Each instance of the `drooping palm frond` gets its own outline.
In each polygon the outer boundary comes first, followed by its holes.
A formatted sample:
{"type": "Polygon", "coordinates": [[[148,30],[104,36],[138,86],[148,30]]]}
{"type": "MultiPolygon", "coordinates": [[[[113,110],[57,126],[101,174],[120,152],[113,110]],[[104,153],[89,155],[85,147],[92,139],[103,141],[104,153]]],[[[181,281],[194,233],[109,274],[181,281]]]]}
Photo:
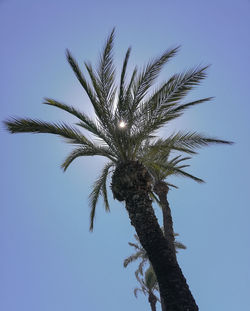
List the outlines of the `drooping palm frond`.
{"type": "Polygon", "coordinates": [[[94,183],[92,189],[93,187],[92,191],[89,196],[90,206],[91,210],[90,215],[90,231],[93,231],[95,214],[96,210],[97,203],[100,196],[101,195],[103,196],[105,205],[105,209],[108,213],[110,211],[107,194],[107,190],[106,186],[108,174],[110,169],[115,164],[112,162],[108,162],[104,167],[100,175],[94,183]]]}
{"type": "Polygon", "coordinates": [[[97,145],[93,145],[89,147],[80,147],[73,150],[66,158],[61,166],[64,170],[65,172],[69,166],[76,158],[84,156],[101,156],[109,158],[112,162],[114,164],[116,163],[116,159],[114,154],[106,147],[96,146],[97,145]]]}
{"type": "Polygon", "coordinates": [[[12,118],[12,120],[8,120],[4,122],[6,127],[10,133],[45,133],[54,134],[66,138],[68,142],[75,144],[80,144],[84,146],[93,146],[92,142],[85,137],[79,130],[62,122],[58,123],[51,123],[39,120],[30,119],[28,118],[24,119],[20,119],[12,118]]]}
{"type": "Polygon", "coordinates": [[[73,107],[49,98],[45,98],[45,102],[42,103],[44,104],[56,107],[68,112],[78,118],[80,122],[76,124],[82,127],[91,133],[104,141],[107,139],[105,134],[103,134],[103,129],[99,128],[97,124],[94,120],[92,120],[84,113],[73,107]]]}

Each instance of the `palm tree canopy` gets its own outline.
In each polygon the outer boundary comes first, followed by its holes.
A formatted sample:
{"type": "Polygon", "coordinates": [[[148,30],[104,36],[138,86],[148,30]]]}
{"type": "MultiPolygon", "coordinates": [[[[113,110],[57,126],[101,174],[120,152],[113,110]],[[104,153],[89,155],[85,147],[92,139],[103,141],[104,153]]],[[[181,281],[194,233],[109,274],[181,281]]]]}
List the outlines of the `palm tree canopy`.
{"type": "Polygon", "coordinates": [[[118,85],[116,85],[115,67],[113,60],[114,28],[106,41],[98,63],[95,70],[89,62],[84,63],[89,79],[88,81],[70,51],[66,51],[67,59],[79,82],[85,91],[94,109],[96,118],[92,119],[88,115],[69,105],[46,97],[44,104],[59,108],[75,116],[78,120],[75,125],[69,125],[63,122],[51,123],[35,119],[23,118],[13,118],[4,122],[7,129],[10,133],[46,133],[53,134],[63,137],[68,142],[77,146],[69,155],[61,165],[65,171],[75,159],[82,156],[103,156],[110,160],[104,168],[95,183],[90,197],[91,213],[91,224],[90,228],[92,231],[96,205],[99,195],[103,196],[106,210],[109,210],[106,187],[106,180],[111,168],[122,162],[138,160],[142,159],[142,148],[148,144],[148,139],[152,137],[148,155],[160,152],[162,156],[169,154],[169,150],[177,150],[193,154],[198,147],[214,144],[231,144],[231,142],[210,137],[194,132],[178,132],[164,139],[153,138],[158,130],[169,122],[179,117],[188,108],[204,102],[211,101],[211,97],[189,102],[183,102],[184,97],[206,77],[207,66],[203,67],[196,67],[172,76],[158,87],[154,92],[150,94],[150,89],[164,66],[178,52],[179,46],[167,50],[158,57],[152,60],[141,70],[134,69],[130,78],[127,80],[127,66],[131,50],[127,50],[123,63],[118,85]],[[86,136],[82,130],[88,131],[90,137],[86,136]]]}

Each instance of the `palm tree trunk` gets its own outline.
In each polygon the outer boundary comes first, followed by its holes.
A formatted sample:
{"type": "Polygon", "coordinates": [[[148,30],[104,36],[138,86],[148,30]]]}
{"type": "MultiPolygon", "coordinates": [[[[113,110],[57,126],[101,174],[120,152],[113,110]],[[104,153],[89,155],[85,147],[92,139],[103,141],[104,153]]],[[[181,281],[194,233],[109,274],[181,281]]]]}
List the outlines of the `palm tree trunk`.
{"type": "MultiPolygon", "coordinates": [[[[162,209],[163,221],[164,235],[171,250],[171,255],[177,260],[175,247],[174,243],[175,239],[174,235],[173,224],[170,207],[169,208],[169,203],[167,199],[167,195],[169,190],[169,188],[165,182],[163,181],[157,181],[154,186],[154,192],[158,195],[160,203],[162,209]]],[[[161,296],[161,303],[162,311],[167,309],[166,308],[164,302],[164,301],[161,296]]]]}
{"type": "Polygon", "coordinates": [[[130,220],[135,229],[141,244],[146,251],[157,277],[161,296],[165,304],[165,311],[197,311],[198,307],[195,302],[180,268],[176,260],[171,254],[171,250],[160,228],[152,206],[152,202],[149,198],[149,192],[151,189],[152,179],[143,165],[138,162],[132,161],[120,164],[115,171],[112,178],[112,189],[114,197],[120,201],[125,201],[130,220]]]}
{"type": "Polygon", "coordinates": [[[165,182],[163,181],[157,181],[154,186],[154,192],[158,195],[161,207],[162,207],[163,221],[164,235],[170,248],[171,248],[172,255],[176,260],[176,251],[174,241],[175,243],[175,239],[173,227],[173,222],[171,212],[167,198],[167,193],[168,195],[169,188],[165,182]]]}
{"type": "Polygon", "coordinates": [[[151,308],[151,311],[156,311],[156,305],[157,299],[155,295],[151,292],[149,295],[148,300],[150,304],[151,308]]]}

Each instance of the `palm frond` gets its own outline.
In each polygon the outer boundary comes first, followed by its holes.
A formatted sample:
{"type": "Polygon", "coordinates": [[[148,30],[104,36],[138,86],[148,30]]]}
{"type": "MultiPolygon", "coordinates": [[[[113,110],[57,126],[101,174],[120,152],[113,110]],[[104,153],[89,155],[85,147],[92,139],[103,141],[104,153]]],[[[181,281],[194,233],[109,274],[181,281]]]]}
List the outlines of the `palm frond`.
{"type": "Polygon", "coordinates": [[[92,120],[84,113],[73,107],[49,98],[45,98],[46,101],[42,103],[44,104],[60,108],[61,109],[68,112],[78,118],[81,122],[76,124],[84,128],[93,134],[102,139],[105,140],[105,135],[103,135],[101,131],[98,127],[96,123],[92,120]]]}
{"type": "Polygon", "coordinates": [[[96,102],[96,97],[94,92],[89,84],[81,71],[77,62],[72,55],[68,49],[66,51],[66,56],[69,63],[71,67],[77,78],[87,94],[98,116],[100,112],[97,101],[96,102]]]}
{"type": "Polygon", "coordinates": [[[204,180],[201,179],[195,176],[184,171],[183,170],[176,167],[175,168],[173,172],[176,175],[180,175],[184,177],[187,177],[194,180],[195,181],[199,183],[204,183],[204,180]]]}
{"type": "Polygon", "coordinates": [[[168,145],[172,148],[171,146],[177,147],[186,148],[193,151],[195,149],[213,144],[232,144],[232,142],[219,139],[206,136],[202,134],[195,132],[182,132],[180,131],[175,134],[171,135],[170,137],[165,140],[164,144],[168,145]]]}
{"type": "Polygon", "coordinates": [[[59,123],[51,123],[39,120],[29,119],[30,118],[20,119],[13,118],[4,122],[7,129],[10,133],[46,133],[58,135],[62,137],[67,139],[70,143],[79,144],[86,146],[92,146],[92,142],[87,139],[82,133],[75,128],[64,123],[63,122],[59,123]]]}
{"type": "Polygon", "coordinates": [[[144,252],[140,250],[141,251],[139,251],[132,255],[128,257],[124,260],[123,265],[125,268],[131,263],[142,257],[144,254],[144,252]]]}
{"type": "Polygon", "coordinates": [[[184,72],[179,74],[175,74],[158,90],[153,95],[149,101],[149,105],[151,104],[154,110],[158,110],[162,111],[167,110],[175,105],[183,98],[187,95],[187,93],[200,83],[206,76],[206,71],[209,66],[199,67],[192,68],[184,72]]]}
{"type": "Polygon", "coordinates": [[[97,203],[100,196],[100,195],[104,195],[105,209],[108,213],[109,209],[110,211],[109,207],[106,190],[106,181],[108,176],[109,170],[114,164],[112,162],[108,162],[104,167],[100,175],[94,183],[92,189],[92,191],[89,196],[89,201],[91,210],[90,215],[90,231],[93,231],[95,214],[96,210],[97,203]],[[105,193],[102,193],[104,189],[105,193]]]}
{"type": "Polygon", "coordinates": [[[215,98],[213,97],[209,97],[205,98],[198,100],[190,102],[185,104],[179,105],[175,108],[173,108],[173,111],[176,112],[182,112],[188,108],[205,102],[211,101],[211,100],[215,98]]]}
{"type": "MultiPolygon", "coordinates": [[[[110,34],[107,40],[100,58],[99,65],[97,71],[99,77],[100,85],[100,89],[103,100],[104,98],[104,102],[103,104],[107,105],[112,101],[109,99],[113,98],[114,84],[115,74],[115,70],[113,62],[113,43],[114,39],[115,29],[113,29],[110,34]]],[[[110,107],[106,106],[108,107],[106,108],[112,108],[110,107]]]]}
{"type": "Polygon", "coordinates": [[[147,65],[144,69],[139,75],[137,79],[134,84],[133,91],[133,102],[132,109],[134,112],[138,105],[144,97],[154,81],[156,79],[160,72],[162,68],[166,63],[169,59],[176,55],[176,54],[179,49],[179,47],[175,47],[177,48],[170,49],[166,51],[158,58],[148,63],[147,65]]]}
{"type": "Polygon", "coordinates": [[[120,117],[122,113],[126,111],[127,105],[126,101],[124,100],[125,98],[125,85],[126,71],[129,57],[131,52],[131,48],[127,48],[129,49],[127,50],[123,64],[121,75],[120,82],[119,96],[117,110],[120,117]]]}
{"type": "Polygon", "coordinates": [[[116,161],[116,159],[114,158],[112,153],[108,149],[104,147],[100,147],[93,145],[89,147],[81,147],[74,149],[64,161],[62,165],[60,166],[62,167],[64,171],[66,171],[70,164],[77,158],[83,156],[103,156],[110,159],[114,164],[116,161]]]}

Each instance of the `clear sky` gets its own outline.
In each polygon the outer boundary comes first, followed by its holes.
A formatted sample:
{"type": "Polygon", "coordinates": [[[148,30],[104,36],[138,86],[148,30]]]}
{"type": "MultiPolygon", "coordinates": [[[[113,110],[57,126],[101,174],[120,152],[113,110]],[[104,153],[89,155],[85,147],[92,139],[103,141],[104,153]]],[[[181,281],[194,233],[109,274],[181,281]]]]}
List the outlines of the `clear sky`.
{"type": "MultiPolygon", "coordinates": [[[[0,5],[0,88],[1,92],[0,121],[10,116],[30,117],[56,121],[75,121],[68,115],[52,107],[41,105],[44,97],[50,97],[78,107],[89,113],[93,113],[83,91],[65,59],[65,49],[69,48],[81,65],[84,60],[96,61],[105,39],[112,28],[116,25],[115,58],[118,69],[128,46],[132,46],[130,70],[134,64],[143,65],[150,58],[158,55],[169,47],[181,44],[182,48],[177,57],[171,61],[163,72],[159,81],[168,78],[171,73],[178,72],[198,64],[212,64],[208,77],[190,98],[215,96],[215,100],[190,110],[182,118],[165,129],[161,134],[166,135],[178,129],[195,130],[235,142],[234,146],[219,146],[203,149],[191,162],[190,172],[206,180],[204,186],[185,179],[171,179],[180,189],[170,191],[169,198],[173,213],[175,230],[180,234],[180,239],[188,248],[178,254],[179,261],[201,311],[250,311],[249,294],[250,275],[249,224],[250,215],[249,204],[250,105],[249,100],[250,0],[212,0],[208,1],[194,0],[119,1],[77,0],[1,0],[0,5]]],[[[59,167],[71,147],[55,136],[26,134],[12,135],[6,133],[1,125],[0,137],[1,145],[1,184],[0,231],[1,250],[0,263],[0,311],[45,311],[150,310],[144,295],[135,300],[132,289],[137,285],[134,276],[135,265],[127,269],[122,266],[123,259],[132,252],[127,242],[133,240],[133,231],[123,204],[112,201],[111,214],[104,214],[102,203],[98,207],[94,233],[88,233],[89,221],[88,195],[90,187],[103,164],[103,159],[78,159],[65,174],[59,167]]]]}

